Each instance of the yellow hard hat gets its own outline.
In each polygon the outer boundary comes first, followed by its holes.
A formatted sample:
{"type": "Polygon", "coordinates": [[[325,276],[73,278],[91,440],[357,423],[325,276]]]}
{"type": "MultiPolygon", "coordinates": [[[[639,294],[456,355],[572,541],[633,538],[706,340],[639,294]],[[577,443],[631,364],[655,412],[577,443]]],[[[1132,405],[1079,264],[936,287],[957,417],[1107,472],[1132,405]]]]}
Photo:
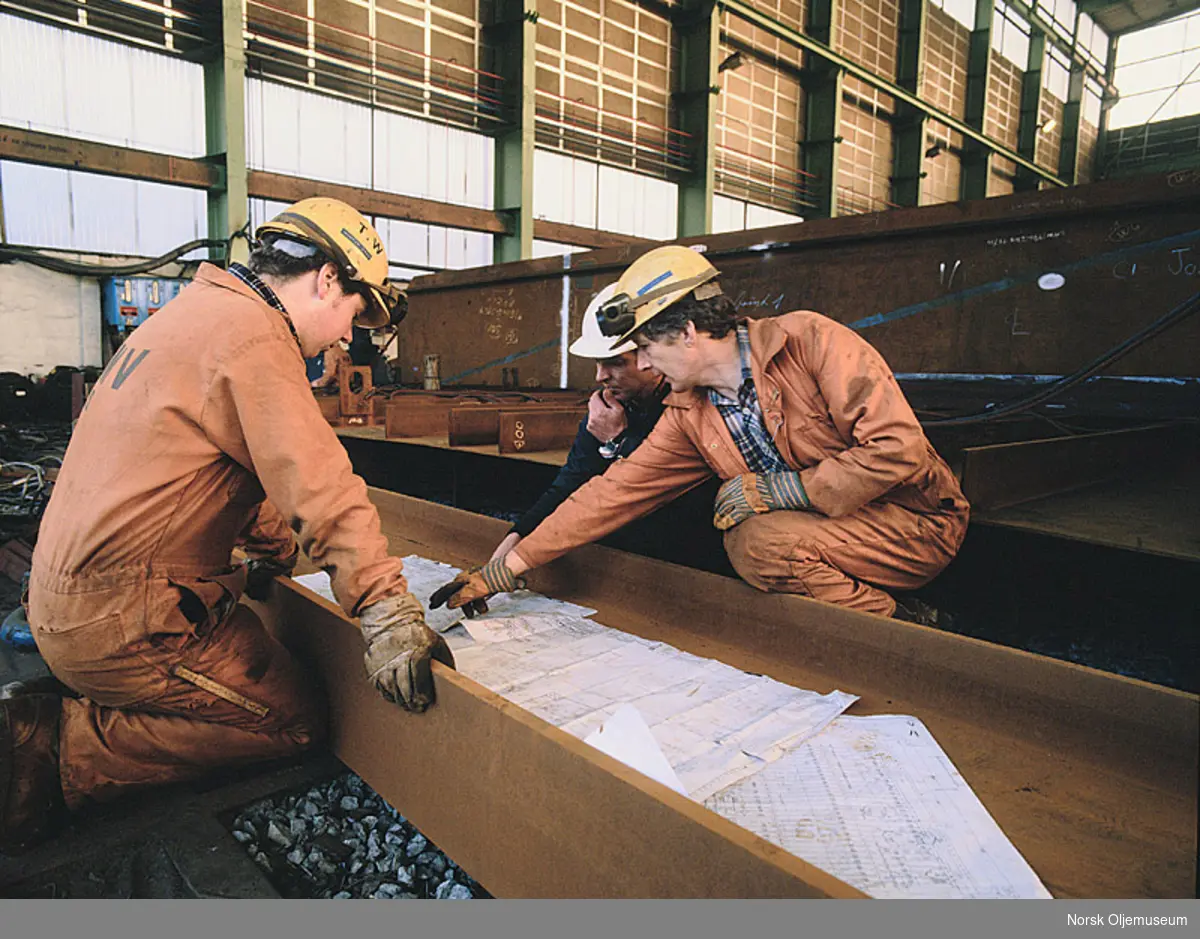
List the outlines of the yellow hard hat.
{"type": "Polygon", "coordinates": [[[388,261],[382,241],[374,228],[362,214],[343,201],[324,197],[312,197],[295,203],[259,227],[254,236],[260,241],[264,234],[273,232],[288,235],[318,248],[343,269],[348,279],[363,285],[368,301],[366,308],[355,320],[355,325],[366,328],[377,328],[399,321],[405,308],[400,302],[404,296],[399,287],[388,280],[388,261]],[[397,311],[401,315],[394,320],[393,316],[397,311]]]}
{"type": "Polygon", "coordinates": [[[614,296],[600,307],[597,317],[601,332],[612,340],[612,346],[616,347],[627,340],[648,321],[671,305],[699,288],[697,300],[720,294],[720,289],[714,284],[704,287],[719,276],[717,269],[698,251],[683,245],[669,245],[653,249],[640,257],[624,271],[616,283],[614,296]]]}
{"type": "Polygon", "coordinates": [[[569,346],[570,353],[580,357],[594,359],[606,359],[636,350],[636,345],[631,341],[627,341],[615,347],[612,346],[612,340],[601,333],[597,312],[605,304],[610,301],[616,292],[617,284],[613,283],[605,287],[593,297],[583,315],[581,335],[569,346]]]}

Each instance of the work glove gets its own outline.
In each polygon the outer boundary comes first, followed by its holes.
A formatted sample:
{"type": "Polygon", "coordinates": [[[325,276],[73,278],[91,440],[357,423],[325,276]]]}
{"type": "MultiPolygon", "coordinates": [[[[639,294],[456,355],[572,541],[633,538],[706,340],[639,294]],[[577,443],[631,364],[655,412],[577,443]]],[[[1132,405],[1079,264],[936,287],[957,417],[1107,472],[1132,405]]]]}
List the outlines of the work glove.
{"type": "Polygon", "coordinates": [[[277,576],[290,576],[297,565],[299,551],[294,551],[288,558],[282,559],[273,556],[251,557],[245,563],[246,581],[244,593],[255,601],[264,602],[268,599],[271,584],[277,576]]]}
{"type": "Polygon", "coordinates": [[[515,575],[501,559],[492,560],[481,567],[475,567],[460,573],[450,582],[437,589],[430,599],[430,609],[436,609],[445,604],[451,609],[462,608],[468,619],[488,611],[487,598],[497,593],[510,592],[526,586],[525,580],[515,575]]]}
{"type": "Polygon", "coordinates": [[[426,625],[421,604],[410,592],[387,597],[366,607],[359,618],[366,643],[364,662],[368,678],[386,699],[414,712],[424,711],[434,700],[431,660],[435,659],[451,668],[455,668],[454,658],[444,639],[426,625]]]}
{"type": "Polygon", "coordinates": [[[782,509],[808,510],[812,506],[796,471],[763,474],[747,473],[727,480],[719,489],[714,504],[713,524],[718,530],[725,531],[754,515],[782,509]]]}

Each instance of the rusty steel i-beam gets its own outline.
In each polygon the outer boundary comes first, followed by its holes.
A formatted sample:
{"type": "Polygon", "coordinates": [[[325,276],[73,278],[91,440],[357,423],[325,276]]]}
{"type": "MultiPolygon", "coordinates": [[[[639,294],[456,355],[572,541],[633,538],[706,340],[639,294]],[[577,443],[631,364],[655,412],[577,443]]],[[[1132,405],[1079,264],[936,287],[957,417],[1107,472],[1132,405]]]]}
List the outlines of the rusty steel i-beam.
{"type": "MultiPolygon", "coordinates": [[[[852,714],[909,713],[923,721],[1005,833],[1056,898],[1189,897],[1196,878],[1197,776],[1200,702],[1196,696],[972,639],[793,596],[760,593],[742,582],[589,545],[531,574],[534,590],[597,608],[599,618],[631,633],[822,693],[837,688],[862,696],[852,714]]],[[[330,696],[334,752],[495,895],[514,897],[858,896],[856,889],[601,754],[464,677],[434,664],[438,703],[424,716],[404,714],[379,698],[362,677],[360,634],[335,606],[286,581],[265,614],[282,637],[318,671],[330,696]]],[[[463,565],[484,560],[507,527],[504,522],[378,490],[370,490],[393,550],[463,565]]]]}

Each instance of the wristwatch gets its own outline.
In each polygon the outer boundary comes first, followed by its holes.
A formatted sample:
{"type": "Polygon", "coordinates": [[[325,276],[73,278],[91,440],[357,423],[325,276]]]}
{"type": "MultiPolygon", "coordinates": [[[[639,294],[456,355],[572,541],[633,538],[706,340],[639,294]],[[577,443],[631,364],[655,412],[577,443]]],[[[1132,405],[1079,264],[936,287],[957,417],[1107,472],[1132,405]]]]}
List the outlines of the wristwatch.
{"type": "Polygon", "coordinates": [[[605,460],[613,460],[619,453],[625,434],[623,430],[622,432],[599,446],[598,452],[605,460]]]}

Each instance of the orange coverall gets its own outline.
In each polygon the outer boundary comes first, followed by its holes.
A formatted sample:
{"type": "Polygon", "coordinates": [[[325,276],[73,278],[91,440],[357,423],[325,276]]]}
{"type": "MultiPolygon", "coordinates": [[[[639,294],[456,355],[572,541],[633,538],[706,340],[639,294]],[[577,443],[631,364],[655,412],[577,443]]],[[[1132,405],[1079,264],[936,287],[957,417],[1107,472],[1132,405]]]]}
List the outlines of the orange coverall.
{"type": "MultiPolygon", "coordinates": [[[[746,581],[761,590],[802,594],[862,610],[891,616],[895,600],[882,588],[911,589],[928,582],[950,562],[964,538],[970,509],[951,470],[931,446],[883,357],[854,331],[819,313],[801,311],[748,323],[753,379],[766,426],[786,464],[797,472],[812,504],[811,511],[774,511],[746,519],[725,533],[725,548],[733,566],[746,581]]],[[[514,549],[532,567],[540,566],[578,546],[600,538],[696,486],[714,473],[724,480],[750,471],[722,418],[703,389],[668,395],[664,414],[646,441],[633,453],[579,489],[514,549]]]]}
{"type": "Polygon", "coordinates": [[[227,272],[206,263],[186,290],[130,335],[97,384],[74,431],[39,533],[30,579],[30,620],[39,649],[57,677],[84,697],[63,700],[59,740],[61,785],[68,807],[109,798],[136,786],[193,778],[215,766],[286,755],[312,744],[324,732],[323,704],[293,659],[266,631],[254,613],[237,602],[245,582],[241,568],[231,563],[231,549],[239,542],[252,554],[288,558],[298,547],[332,575],[334,594],[350,616],[383,597],[408,591],[399,560],[389,557],[376,510],[310,390],[299,343],[284,315],[227,272]]]}

